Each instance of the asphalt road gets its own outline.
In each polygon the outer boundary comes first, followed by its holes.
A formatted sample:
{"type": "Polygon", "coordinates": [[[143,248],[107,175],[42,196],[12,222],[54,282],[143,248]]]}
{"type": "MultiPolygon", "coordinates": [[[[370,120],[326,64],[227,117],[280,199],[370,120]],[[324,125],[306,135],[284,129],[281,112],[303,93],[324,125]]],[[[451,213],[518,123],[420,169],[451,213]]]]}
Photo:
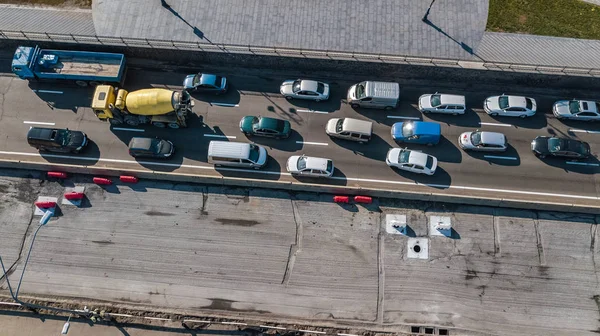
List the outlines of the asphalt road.
{"type": "MultiPolygon", "coordinates": [[[[599,185],[597,175],[599,162],[595,157],[582,165],[551,158],[540,160],[531,153],[529,142],[538,135],[556,135],[577,138],[589,142],[595,155],[600,147],[600,127],[593,123],[565,122],[555,119],[549,111],[554,100],[569,98],[575,95],[594,98],[587,92],[559,92],[533,88],[512,87],[508,88],[489,85],[455,85],[451,83],[401,82],[401,105],[394,111],[353,109],[343,101],[348,87],[362,79],[339,80],[339,74],[333,78],[307,73],[306,77],[325,80],[331,84],[332,94],[328,102],[287,101],[279,93],[279,83],[293,75],[272,72],[228,69],[221,72],[229,78],[232,89],[223,96],[196,95],[195,118],[187,130],[161,130],[150,126],[133,131],[111,129],[108,124],[98,121],[88,107],[91,101],[92,89],[56,85],[51,83],[31,84],[10,76],[0,77],[0,91],[2,95],[0,133],[0,158],[57,162],[124,168],[143,167],[154,170],[290,181],[296,179],[285,172],[285,162],[290,155],[303,154],[333,159],[336,169],[333,180],[302,179],[300,182],[451,193],[474,196],[487,196],[542,201],[560,201],[583,204],[597,204],[599,185]],[[384,161],[388,149],[397,146],[390,137],[390,126],[399,121],[399,117],[420,118],[439,122],[442,126],[443,139],[438,146],[407,145],[438,157],[438,170],[434,176],[418,175],[389,168],[384,161]],[[85,131],[94,143],[77,159],[38,154],[25,141],[26,130],[33,125],[45,124],[85,131]],[[206,161],[208,141],[214,140],[251,141],[266,146],[270,157],[267,167],[262,171],[227,169],[214,170],[206,161]],[[533,96],[538,102],[538,113],[529,119],[490,117],[482,109],[482,102],[487,96],[508,93],[533,96]],[[278,140],[253,137],[248,139],[239,131],[238,122],[244,115],[260,115],[290,119],[294,131],[290,139],[278,140]],[[476,129],[504,132],[511,146],[506,153],[488,154],[497,158],[489,158],[483,154],[463,152],[456,143],[459,133],[476,129]],[[417,96],[435,91],[463,94],[467,97],[469,111],[463,116],[421,115],[416,108],[417,96]],[[323,130],[329,118],[350,117],[373,121],[375,134],[369,145],[330,139],[323,130]],[[132,136],[162,136],[173,141],[177,149],[175,157],[165,163],[132,159],[127,152],[127,144],[132,136]]],[[[131,90],[153,86],[179,89],[184,73],[130,69],[125,87],[131,90]]]]}

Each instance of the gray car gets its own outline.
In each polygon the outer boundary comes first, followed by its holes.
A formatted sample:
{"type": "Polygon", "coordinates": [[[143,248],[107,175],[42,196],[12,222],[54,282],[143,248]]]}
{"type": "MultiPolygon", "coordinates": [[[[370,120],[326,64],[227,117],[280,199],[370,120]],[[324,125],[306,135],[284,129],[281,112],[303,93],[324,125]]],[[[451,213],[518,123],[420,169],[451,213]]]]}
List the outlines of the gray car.
{"type": "Polygon", "coordinates": [[[184,88],[186,91],[190,91],[206,93],[210,93],[221,94],[226,92],[228,88],[228,84],[225,77],[211,74],[198,73],[186,76],[183,83],[184,88]]]}
{"type": "Polygon", "coordinates": [[[559,119],[567,119],[587,121],[596,121],[600,120],[600,103],[595,101],[587,100],[562,100],[554,103],[553,108],[553,114],[559,119]]]}
{"type": "Polygon", "coordinates": [[[305,80],[299,79],[297,80],[287,80],[282,83],[280,87],[280,93],[285,96],[286,99],[300,99],[318,101],[328,100],[329,96],[329,86],[328,84],[312,80],[305,80]]]}
{"type": "Polygon", "coordinates": [[[165,159],[171,157],[174,152],[174,146],[172,142],[158,138],[140,137],[133,137],[129,143],[129,154],[133,157],[143,157],[165,159]]]}

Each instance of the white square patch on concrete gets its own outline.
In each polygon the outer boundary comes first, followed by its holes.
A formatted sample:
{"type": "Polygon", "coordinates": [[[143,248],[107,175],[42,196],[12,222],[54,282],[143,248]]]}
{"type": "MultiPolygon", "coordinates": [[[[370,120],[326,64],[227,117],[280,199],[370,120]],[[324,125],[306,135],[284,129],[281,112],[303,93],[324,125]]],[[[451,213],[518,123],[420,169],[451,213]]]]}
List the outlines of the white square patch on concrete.
{"type": "MultiPolygon", "coordinates": [[[[59,198],[53,197],[39,196],[35,202],[53,202],[57,203],[58,199],[59,198]]],[[[34,216],[42,216],[45,214],[46,210],[47,209],[41,209],[36,206],[34,212],[34,216]]]]}
{"type": "Polygon", "coordinates": [[[408,245],[407,253],[407,257],[413,259],[429,259],[428,253],[429,239],[427,238],[409,238],[407,243],[408,245]]]}
{"type": "MultiPolygon", "coordinates": [[[[81,205],[82,201],[83,200],[69,200],[63,197],[61,203],[61,204],[66,205],[70,205],[79,207],[81,205]]],[[[72,187],[65,188],[65,194],[71,192],[84,193],[86,187],[82,186],[77,186],[70,188],[72,187]]]]}
{"type": "Polygon", "coordinates": [[[398,234],[403,235],[405,234],[407,225],[406,220],[406,215],[390,214],[386,214],[386,232],[389,234],[398,234]],[[395,225],[399,227],[394,227],[395,225]]]}
{"type": "Polygon", "coordinates": [[[449,237],[451,234],[451,217],[445,216],[430,216],[429,225],[429,236],[440,236],[449,237]],[[448,228],[447,230],[439,230],[437,229],[438,223],[439,223],[443,224],[441,225],[448,228]]]}

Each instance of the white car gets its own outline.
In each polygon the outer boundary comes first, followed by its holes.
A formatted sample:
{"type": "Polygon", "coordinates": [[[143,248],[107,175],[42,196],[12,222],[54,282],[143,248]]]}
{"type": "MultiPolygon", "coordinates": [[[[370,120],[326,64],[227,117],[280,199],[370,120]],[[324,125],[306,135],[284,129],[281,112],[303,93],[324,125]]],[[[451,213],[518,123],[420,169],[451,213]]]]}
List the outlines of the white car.
{"type": "Polygon", "coordinates": [[[282,83],[280,87],[280,93],[285,96],[285,98],[289,100],[294,99],[299,99],[312,100],[317,102],[329,99],[329,86],[328,84],[312,80],[305,80],[299,79],[297,80],[287,80],[282,83]]]}
{"type": "Polygon", "coordinates": [[[333,175],[334,169],[333,161],[329,159],[300,155],[302,156],[291,156],[288,160],[286,165],[287,171],[293,175],[307,176],[312,177],[330,177],[333,175]]]}
{"type": "Polygon", "coordinates": [[[507,143],[505,135],[501,133],[476,130],[472,132],[465,132],[460,135],[458,141],[459,146],[464,150],[482,151],[499,152],[503,152],[507,150],[507,143]]]}
{"type": "Polygon", "coordinates": [[[595,121],[600,119],[600,103],[595,101],[585,100],[562,100],[554,103],[553,108],[553,114],[559,119],[568,119],[588,121],[589,120],[595,121]]]}
{"type": "Polygon", "coordinates": [[[521,96],[503,95],[498,96],[492,96],[487,98],[484,102],[484,109],[486,113],[492,116],[508,116],[525,118],[535,115],[537,109],[537,105],[535,99],[521,96]]]}
{"type": "Polygon", "coordinates": [[[461,95],[441,94],[436,92],[435,94],[427,94],[420,96],[418,103],[418,109],[424,113],[440,113],[456,115],[465,113],[466,109],[465,101],[465,97],[461,95]]]}
{"type": "Polygon", "coordinates": [[[411,172],[429,175],[433,175],[435,173],[437,166],[437,159],[430,155],[417,151],[399,148],[391,148],[386,155],[386,162],[388,166],[411,172]]]}

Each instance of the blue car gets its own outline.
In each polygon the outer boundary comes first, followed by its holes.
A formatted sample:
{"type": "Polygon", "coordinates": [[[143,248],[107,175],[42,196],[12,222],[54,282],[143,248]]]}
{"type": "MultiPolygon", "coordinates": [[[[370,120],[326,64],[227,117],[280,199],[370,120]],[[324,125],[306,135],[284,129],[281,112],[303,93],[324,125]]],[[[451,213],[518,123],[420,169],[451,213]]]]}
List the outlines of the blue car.
{"type": "Polygon", "coordinates": [[[419,121],[409,121],[405,122],[400,122],[393,124],[391,131],[392,138],[398,142],[421,144],[425,144],[431,146],[439,143],[441,135],[441,128],[440,123],[419,121]]]}

